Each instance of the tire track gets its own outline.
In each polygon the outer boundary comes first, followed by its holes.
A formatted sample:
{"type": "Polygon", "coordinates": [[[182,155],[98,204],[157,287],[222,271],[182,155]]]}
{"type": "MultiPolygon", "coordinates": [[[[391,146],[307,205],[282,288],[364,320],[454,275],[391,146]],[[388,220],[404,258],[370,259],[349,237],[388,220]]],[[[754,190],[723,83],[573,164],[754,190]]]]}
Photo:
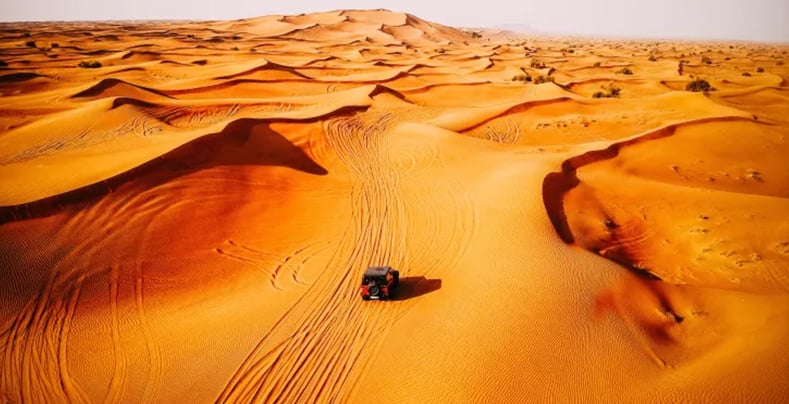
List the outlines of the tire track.
{"type": "Polygon", "coordinates": [[[521,131],[520,126],[516,121],[509,117],[503,119],[503,125],[492,123],[489,125],[485,126],[486,139],[492,141],[499,143],[514,144],[518,142],[521,136],[521,131]]]}
{"type": "MultiPolygon", "coordinates": [[[[327,267],[308,291],[280,321],[303,312],[298,321],[299,326],[284,341],[284,345],[277,344],[276,359],[266,362],[262,358],[271,358],[275,350],[266,346],[278,326],[273,327],[238,370],[218,398],[220,402],[257,400],[266,401],[310,402],[337,400],[342,396],[342,389],[362,350],[375,331],[382,328],[378,323],[389,315],[365,319],[358,299],[355,280],[360,268],[378,263],[403,264],[404,245],[398,245],[401,236],[391,236],[407,229],[393,229],[397,222],[393,217],[402,213],[403,208],[396,194],[394,178],[380,163],[380,138],[388,124],[386,115],[378,115],[365,122],[358,118],[339,119],[328,122],[325,128],[327,140],[342,162],[348,167],[353,179],[351,198],[354,207],[351,221],[327,267]],[[260,367],[261,362],[269,364],[264,371],[260,367]]],[[[379,306],[376,310],[394,310],[390,307],[379,306]]]]}
{"type": "Polygon", "coordinates": [[[136,306],[149,357],[149,373],[143,393],[141,403],[155,403],[157,395],[162,386],[162,370],[163,366],[160,348],[153,336],[152,332],[145,313],[143,291],[143,277],[142,275],[135,281],[135,298],[136,306]]]}
{"type": "Polygon", "coordinates": [[[114,355],[114,364],[113,373],[108,391],[104,399],[104,403],[117,403],[123,401],[124,393],[124,386],[127,380],[127,375],[128,361],[122,345],[120,334],[120,325],[118,309],[119,293],[119,268],[113,267],[110,272],[109,288],[111,319],[111,332],[114,355]]]}
{"type": "MultiPolygon", "coordinates": [[[[379,305],[362,305],[358,297],[357,287],[358,275],[365,266],[389,264],[399,269],[404,277],[409,273],[409,223],[408,208],[401,195],[401,168],[392,162],[399,159],[390,154],[387,135],[392,121],[386,113],[371,113],[349,118],[332,119],[324,124],[327,142],[350,173],[352,180],[350,198],[353,207],[349,225],[343,233],[327,266],[308,290],[277,322],[262,338],[228,382],[216,401],[297,402],[319,402],[346,401],[358,390],[358,381],[372,356],[381,349],[382,338],[413,302],[401,302],[379,305]],[[288,332],[285,324],[297,324],[288,332]]],[[[472,237],[478,219],[469,195],[454,181],[448,193],[459,202],[451,218],[453,230],[449,236],[442,239],[437,230],[432,232],[442,243],[421,246],[420,252],[424,254],[437,245],[446,246],[445,251],[450,251],[428,268],[420,268],[420,274],[451,268],[460,257],[472,237]]],[[[438,227],[446,217],[441,207],[436,207],[434,224],[438,227]]]]}
{"type": "Polygon", "coordinates": [[[257,249],[233,240],[226,240],[227,247],[218,247],[213,249],[223,257],[244,263],[264,275],[276,290],[284,290],[281,279],[284,274],[289,273],[292,280],[297,284],[306,285],[308,284],[297,276],[300,267],[321,252],[327,250],[328,246],[320,246],[323,242],[314,242],[299,248],[284,256],[275,253],[257,249]]]}
{"type": "Polygon", "coordinates": [[[4,346],[0,378],[0,391],[4,400],[12,402],[88,402],[85,394],[69,373],[67,357],[67,344],[82,285],[86,278],[82,276],[62,277],[55,274],[41,288],[37,294],[30,299],[13,320],[8,328],[0,331],[0,346],[4,346]]]}

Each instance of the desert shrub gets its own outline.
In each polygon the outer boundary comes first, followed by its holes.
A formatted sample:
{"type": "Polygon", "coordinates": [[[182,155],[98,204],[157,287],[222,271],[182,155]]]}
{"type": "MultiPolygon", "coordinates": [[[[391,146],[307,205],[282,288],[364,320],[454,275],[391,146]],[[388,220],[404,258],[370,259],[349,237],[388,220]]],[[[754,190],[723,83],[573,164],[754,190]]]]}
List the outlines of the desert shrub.
{"type": "Polygon", "coordinates": [[[8,66],[7,62],[3,61],[5,60],[0,60],[0,67],[6,67],[8,66]]]}
{"type": "Polygon", "coordinates": [[[554,82],[555,80],[553,76],[543,76],[541,75],[537,77],[534,82],[537,84],[540,84],[550,82],[554,82]]]}
{"type": "Polygon", "coordinates": [[[650,54],[649,58],[647,59],[652,62],[653,62],[657,61],[657,58],[654,54],[650,54]]]}
{"type": "Polygon", "coordinates": [[[258,51],[257,50],[256,48],[252,48],[251,47],[250,52],[254,53],[258,51]]]}
{"type": "Polygon", "coordinates": [[[601,66],[601,62],[598,61],[594,63],[593,67],[599,67],[601,66]]]}
{"type": "Polygon", "coordinates": [[[235,46],[236,47],[234,47],[230,49],[234,51],[238,51],[240,50],[239,47],[235,46]]]}
{"type": "Polygon", "coordinates": [[[568,49],[567,52],[568,53],[572,54],[576,51],[575,50],[571,48],[572,49],[568,49]]]}
{"type": "Polygon", "coordinates": [[[512,77],[512,81],[517,81],[530,82],[532,81],[532,77],[530,75],[526,74],[520,74],[512,77]]]}
{"type": "Polygon", "coordinates": [[[78,67],[83,68],[98,68],[102,67],[102,65],[99,61],[93,60],[90,60],[86,61],[81,61],[78,65],[78,67]]]}
{"type": "Polygon", "coordinates": [[[59,48],[59,44],[56,42],[52,42],[50,45],[51,48],[59,48]]]}
{"type": "Polygon", "coordinates": [[[541,69],[546,67],[545,63],[537,59],[532,59],[530,63],[530,65],[532,68],[541,69]]]}
{"type": "Polygon", "coordinates": [[[37,46],[35,41],[27,41],[25,45],[28,47],[32,48],[36,48],[37,46]]]}
{"type": "Polygon", "coordinates": [[[764,72],[764,68],[762,67],[757,67],[756,70],[757,73],[762,73],[764,72]]]}
{"type": "Polygon", "coordinates": [[[752,73],[746,72],[742,73],[742,76],[749,77],[753,76],[750,74],[752,73]]]}
{"type": "Polygon", "coordinates": [[[470,35],[473,38],[481,38],[482,36],[483,35],[479,32],[467,29],[465,29],[461,31],[466,35],[470,35]]]}
{"type": "Polygon", "coordinates": [[[695,92],[706,92],[715,91],[716,89],[709,84],[705,79],[695,78],[690,82],[686,85],[685,90],[695,92]]]}
{"type": "Polygon", "coordinates": [[[619,98],[621,90],[621,88],[617,86],[613,83],[610,83],[606,86],[601,86],[602,91],[598,91],[593,94],[593,98],[619,98]]]}
{"type": "Polygon", "coordinates": [[[782,60],[780,60],[776,62],[777,67],[778,66],[782,66],[784,63],[784,61],[782,60]]]}
{"type": "Polygon", "coordinates": [[[708,64],[712,64],[712,60],[707,56],[702,56],[701,59],[701,63],[708,64]]]}
{"type": "Polygon", "coordinates": [[[238,35],[234,35],[230,38],[233,40],[241,40],[242,38],[242,37],[238,35]]]}
{"type": "Polygon", "coordinates": [[[633,75],[633,71],[629,68],[628,67],[624,67],[624,68],[618,70],[614,73],[620,74],[627,75],[633,75]]]}

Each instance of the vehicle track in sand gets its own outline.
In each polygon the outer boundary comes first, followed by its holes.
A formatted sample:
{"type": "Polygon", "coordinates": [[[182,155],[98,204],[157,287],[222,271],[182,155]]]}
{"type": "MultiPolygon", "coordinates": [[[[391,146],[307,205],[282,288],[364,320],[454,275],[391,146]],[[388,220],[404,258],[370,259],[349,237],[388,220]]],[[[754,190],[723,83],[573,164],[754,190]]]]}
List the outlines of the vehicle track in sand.
{"type": "Polygon", "coordinates": [[[309,281],[302,278],[300,272],[305,264],[331,247],[331,243],[324,240],[315,241],[298,248],[285,255],[253,247],[234,240],[227,240],[222,247],[215,248],[216,252],[226,258],[238,261],[250,266],[264,275],[274,289],[281,291],[287,288],[281,284],[283,277],[301,285],[310,285],[309,281]]]}
{"type": "Polygon", "coordinates": [[[3,350],[0,377],[0,394],[4,400],[26,402],[88,402],[86,395],[70,374],[68,367],[67,344],[85,275],[62,277],[56,271],[41,289],[19,312],[7,328],[0,330],[0,346],[3,350]]]}
{"type": "MultiPolygon", "coordinates": [[[[368,363],[380,348],[380,339],[415,301],[399,301],[378,305],[362,304],[358,296],[358,276],[364,267],[372,265],[391,265],[401,271],[401,278],[410,274],[411,250],[425,257],[434,245],[409,246],[410,220],[408,198],[402,195],[400,166],[389,152],[388,136],[392,121],[386,112],[334,119],[324,123],[326,141],[350,172],[352,217],[340,239],[328,264],[307,291],[274,325],[261,339],[230,379],[216,400],[222,402],[310,402],[347,401],[358,389],[356,383],[368,363]]],[[[469,234],[461,224],[473,210],[469,199],[461,196],[454,227],[449,235],[443,234],[451,244],[469,244],[469,234]]],[[[436,272],[438,267],[450,267],[457,254],[447,254],[446,259],[438,259],[418,269],[420,275],[436,272]]],[[[459,187],[451,185],[449,194],[462,196],[459,187]]],[[[405,156],[406,165],[413,170],[415,163],[405,156]]],[[[440,206],[432,211],[438,214],[440,206]]]]}

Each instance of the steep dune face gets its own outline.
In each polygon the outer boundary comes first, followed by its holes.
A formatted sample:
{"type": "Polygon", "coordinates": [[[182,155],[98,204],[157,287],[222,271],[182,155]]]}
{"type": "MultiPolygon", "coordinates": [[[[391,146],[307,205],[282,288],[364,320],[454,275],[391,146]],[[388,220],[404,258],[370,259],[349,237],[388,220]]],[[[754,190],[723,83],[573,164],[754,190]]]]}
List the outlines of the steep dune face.
{"type": "Polygon", "coordinates": [[[339,10],[320,13],[207,22],[2,24],[0,30],[0,204],[0,401],[21,402],[251,402],[518,402],[523,401],[788,402],[789,338],[789,165],[785,48],[777,46],[542,39],[509,41],[480,38],[406,14],[380,10],[339,10]],[[361,274],[368,265],[392,265],[401,272],[401,285],[392,302],[362,302],[358,289],[361,274]],[[717,90],[702,94],[683,90],[695,77],[707,80],[717,90]]]}

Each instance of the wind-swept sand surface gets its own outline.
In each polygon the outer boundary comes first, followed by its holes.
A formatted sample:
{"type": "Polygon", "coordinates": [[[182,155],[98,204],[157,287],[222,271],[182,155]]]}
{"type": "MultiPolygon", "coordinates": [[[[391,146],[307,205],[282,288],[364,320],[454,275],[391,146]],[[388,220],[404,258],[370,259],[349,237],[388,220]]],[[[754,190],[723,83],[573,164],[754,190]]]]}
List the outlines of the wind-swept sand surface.
{"type": "Polygon", "coordinates": [[[786,46],[740,43],[482,38],[401,13],[373,10],[202,22],[4,24],[0,26],[0,363],[0,402],[789,402],[789,96],[786,46]],[[357,289],[367,265],[391,265],[400,270],[402,284],[394,302],[362,302],[357,289]],[[700,77],[716,89],[707,93],[685,91],[687,83],[700,77]]]}

